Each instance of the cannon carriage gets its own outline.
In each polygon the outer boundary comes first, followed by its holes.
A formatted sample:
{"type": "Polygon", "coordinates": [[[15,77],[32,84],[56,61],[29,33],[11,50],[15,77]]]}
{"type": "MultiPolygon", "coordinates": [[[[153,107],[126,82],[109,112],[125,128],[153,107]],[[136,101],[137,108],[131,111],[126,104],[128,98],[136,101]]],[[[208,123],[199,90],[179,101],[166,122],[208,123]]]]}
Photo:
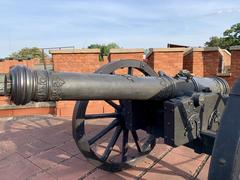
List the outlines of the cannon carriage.
{"type": "MultiPolygon", "coordinates": [[[[229,87],[226,81],[220,78],[201,78],[195,77],[186,71],[182,71],[174,77],[170,77],[163,73],[156,73],[144,62],[133,60],[120,60],[105,65],[92,74],[69,73],[42,71],[34,71],[21,66],[17,66],[11,69],[9,73],[5,77],[5,84],[4,91],[5,95],[10,96],[12,101],[17,105],[22,105],[32,101],[44,101],[77,100],[74,110],[72,123],[73,137],[79,149],[86,158],[96,166],[108,171],[117,171],[134,166],[134,163],[151,152],[156,144],[156,138],[163,138],[164,143],[174,147],[182,145],[187,145],[196,150],[210,154],[214,151],[209,177],[213,179],[217,177],[217,172],[222,168],[223,170],[228,162],[218,167],[220,157],[218,149],[221,144],[223,133],[226,129],[221,127],[220,134],[218,132],[224,110],[229,98],[229,87]],[[87,109],[90,102],[96,100],[103,101],[109,105],[114,109],[111,113],[95,114],[87,114],[87,109]],[[87,130],[88,122],[92,122],[102,121],[106,124],[101,130],[96,132],[87,130]],[[109,142],[100,150],[103,152],[99,154],[96,144],[107,138],[109,142]],[[125,69],[126,74],[117,74],[118,69],[125,69]],[[219,137],[213,151],[214,142],[217,135],[219,137]],[[137,70],[138,77],[135,75],[137,70]]],[[[219,175],[219,179],[224,177],[239,178],[239,168],[232,168],[240,165],[234,161],[234,166],[228,165],[229,173],[219,175]]],[[[233,153],[238,146],[235,145],[232,149],[233,153]]],[[[231,157],[235,157],[234,153],[231,157]]]]}

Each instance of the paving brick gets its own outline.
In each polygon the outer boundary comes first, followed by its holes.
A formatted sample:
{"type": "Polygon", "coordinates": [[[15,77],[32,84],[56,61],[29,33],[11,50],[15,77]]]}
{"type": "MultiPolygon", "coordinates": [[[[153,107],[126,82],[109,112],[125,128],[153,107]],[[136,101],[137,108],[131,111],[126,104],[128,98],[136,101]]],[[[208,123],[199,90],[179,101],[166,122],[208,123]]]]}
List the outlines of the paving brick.
{"type": "Polygon", "coordinates": [[[1,180],[17,179],[21,180],[22,179],[26,179],[30,176],[40,171],[41,169],[36,166],[26,159],[19,157],[19,155],[13,154],[14,157],[10,157],[0,161],[0,167],[1,180]]]}
{"type": "Polygon", "coordinates": [[[71,126],[70,123],[66,122],[56,125],[49,126],[35,129],[30,132],[31,136],[35,137],[39,139],[44,139],[42,140],[46,139],[46,138],[51,136],[53,140],[54,135],[55,136],[62,136],[59,134],[67,134],[66,138],[67,137],[72,136],[70,132],[69,131],[71,130],[71,126]]]}
{"type": "Polygon", "coordinates": [[[67,160],[53,168],[49,169],[51,170],[46,171],[51,174],[56,178],[64,180],[65,178],[66,180],[73,179],[78,179],[83,176],[89,171],[92,169],[96,168],[86,161],[81,160],[75,157],[71,157],[73,158],[67,160]]]}
{"type": "Polygon", "coordinates": [[[0,157],[3,156],[1,157],[5,157],[6,153],[8,156],[8,154],[12,154],[12,153],[16,152],[16,151],[18,147],[18,146],[15,142],[10,140],[6,140],[2,139],[0,142],[0,157]]]}
{"type": "Polygon", "coordinates": [[[72,155],[76,155],[80,153],[80,152],[74,140],[70,140],[72,141],[69,141],[60,146],[59,145],[59,149],[60,149],[72,155]]]}
{"type": "Polygon", "coordinates": [[[169,169],[164,167],[160,168],[162,169],[154,169],[154,168],[149,171],[146,175],[141,178],[141,179],[148,180],[146,179],[157,180],[184,180],[189,178],[185,176],[180,176],[179,174],[175,174],[173,171],[169,171],[169,169]]]}
{"type": "Polygon", "coordinates": [[[9,156],[15,152],[10,152],[0,151],[0,161],[8,157],[9,156]]]}
{"type": "Polygon", "coordinates": [[[118,175],[114,173],[104,171],[100,169],[98,169],[92,174],[91,174],[84,179],[89,180],[95,180],[93,179],[100,180],[107,180],[105,179],[112,180],[117,180],[130,179],[134,179],[134,176],[128,176],[126,175],[123,179],[123,177],[118,175]]]}
{"type": "Polygon", "coordinates": [[[79,154],[74,157],[81,159],[79,160],[83,160],[87,161],[86,157],[84,156],[83,155],[81,152],[79,154]]]}
{"type": "Polygon", "coordinates": [[[6,132],[8,128],[6,128],[6,124],[8,124],[4,121],[0,121],[0,134],[6,132]]]}
{"type": "Polygon", "coordinates": [[[44,180],[42,179],[49,180],[54,180],[58,179],[56,178],[52,175],[46,172],[42,172],[38,173],[32,176],[27,178],[27,179],[32,180],[44,180]]]}
{"type": "MultiPolygon", "coordinates": [[[[54,117],[29,117],[15,118],[11,121],[6,121],[3,126],[8,130],[4,133],[0,133],[0,169],[1,179],[77,179],[83,177],[87,179],[134,179],[140,175],[145,174],[140,179],[181,179],[192,178],[193,174],[196,174],[196,170],[202,162],[206,158],[206,154],[198,154],[188,147],[182,146],[175,148],[170,151],[171,147],[163,144],[163,139],[159,138],[155,148],[144,158],[136,164],[133,168],[116,173],[111,173],[100,170],[92,171],[95,167],[89,163],[83,155],[79,152],[71,135],[68,134],[69,141],[64,138],[66,133],[67,128],[69,132],[71,128],[71,121],[54,117]],[[48,139],[49,143],[36,139],[40,137],[48,139]],[[56,138],[65,139],[58,142],[58,146],[54,147],[56,144],[56,138]],[[52,149],[47,150],[48,147],[52,149]],[[153,165],[153,168],[149,168],[153,165]]],[[[108,120],[92,122],[89,124],[91,131],[102,128],[108,124],[108,120]]],[[[206,180],[210,159],[201,170],[197,178],[206,180]]],[[[100,151],[105,146],[112,134],[108,134],[109,135],[99,141],[97,145],[100,151]]],[[[114,157],[115,161],[119,156],[113,156],[118,154],[119,147],[121,144],[121,135],[117,142],[113,152],[110,157],[114,157]]],[[[129,154],[131,155],[135,152],[133,148],[134,144],[130,141],[129,154]]],[[[145,133],[141,131],[138,137],[145,137],[145,133]]]]}
{"type": "Polygon", "coordinates": [[[27,158],[31,156],[35,155],[41,152],[45,151],[54,147],[54,145],[46,143],[42,141],[38,140],[34,140],[33,142],[25,144],[17,149],[17,152],[23,156],[23,157],[27,158]]]}
{"type": "MultiPolygon", "coordinates": [[[[71,136],[68,134],[64,132],[58,132],[60,133],[52,134],[47,136],[43,136],[39,138],[41,140],[47,143],[57,146],[59,146],[63,144],[68,141],[72,140],[72,136],[71,136]]],[[[48,130],[51,132],[51,129],[48,130]]]]}
{"type": "Polygon", "coordinates": [[[160,178],[171,179],[175,179],[177,175],[178,176],[185,179],[188,178],[192,178],[195,172],[200,165],[201,165],[202,161],[197,160],[193,158],[174,153],[175,152],[170,152],[150,170],[142,177],[148,179],[148,178],[155,179],[160,178]]]}
{"type": "Polygon", "coordinates": [[[71,156],[71,155],[62,150],[57,148],[54,148],[49,150],[36,155],[32,156],[29,158],[27,158],[31,161],[36,165],[42,169],[49,169],[47,168],[55,166],[62,161],[66,160],[72,157],[71,156]]]}
{"type": "Polygon", "coordinates": [[[11,154],[6,157],[2,159],[0,159],[0,169],[4,168],[5,167],[10,166],[10,165],[19,161],[25,160],[23,159],[25,158],[20,155],[16,153],[13,153],[11,154]]]}
{"type": "Polygon", "coordinates": [[[203,154],[201,154],[194,152],[194,150],[185,146],[179,146],[181,147],[173,148],[174,149],[170,152],[173,153],[174,153],[184,156],[189,157],[196,160],[201,161],[202,161],[206,158],[206,154],[201,153],[203,154]]]}
{"type": "Polygon", "coordinates": [[[208,173],[210,165],[211,159],[210,157],[205,164],[197,177],[199,180],[204,180],[208,179],[208,173]]]}
{"type": "Polygon", "coordinates": [[[5,140],[5,142],[9,141],[9,145],[8,147],[13,147],[13,146],[16,147],[15,149],[21,146],[26,143],[30,143],[34,141],[35,138],[34,138],[29,135],[29,131],[20,131],[18,132],[12,132],[14,133],[10,132],[4,133],[4,136],[1,136],[2,144],[5,140]],[[11,143],[13,145],[11,146],[10,145],[11,143]]]}
{"type": "Polygon", "coordinates": [[[101,170],[98,170],[90,175],[89,176],[87,179],[103,179],[107,178],[112,179],[133,179],[133,178],[138,176],[148,168],[155,162],[153,161],[159,160],[157,159],[162,157],[161,156],[169,150],[169,147],[167,145],[163,144],[162,143],[162,139],[159,139],[159,140],[156,145],[156,146],[152,152],[144,158],[143,158],[134,165],[134,167],[112,174],[101,170]]]}

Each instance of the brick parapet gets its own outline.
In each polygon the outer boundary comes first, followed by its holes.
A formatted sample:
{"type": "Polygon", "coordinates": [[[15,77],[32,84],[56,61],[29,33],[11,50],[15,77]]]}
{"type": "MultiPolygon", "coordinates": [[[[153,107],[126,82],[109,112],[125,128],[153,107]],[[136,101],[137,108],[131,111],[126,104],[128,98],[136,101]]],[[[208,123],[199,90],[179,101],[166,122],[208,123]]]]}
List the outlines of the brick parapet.
{"type": "Polygon", "coordinates": [[[151,48],[150,50],[149,48],[149,52],[147,55],[147,62],[151,68],[152,67],[156,72],[160,71],[164,71],[167,74],[171,76],[175,76],[179,71],[183,69],[183,53],[188,50],[190,49],[188,48],[151,48]]]}
{"type": "Polygon", "coordinates": [[[138,48],[139,49],[134,48],[136,49],[110,49],[109,55],[108,58],[109,62],[118,60],[123,59],[133,59],[142,61],[144,57],[144,49],[138,48]]]}
{"type": "Polygon", "coordinates": [[[230,46],[231,54],[231,78],[229,84],[232,85],[233,85],[236,80],[240,77],[240,46],[232,46],[231,48],[230,46]]]}
{"type": "MultiPolygon", "coordinates": [[[[100,49],[73,49],[69,50],[59,50],[49,51],[52,55],[53,63],[53,67],[54,71],[69,72],[90,73],[94,72],[100,67],[106,63],[106,61],[99,61],[100,53],[100,49]]],[[[75,101],[60,101],[56,103],[56,115],[59,116],[63,116],[68,117],[72,116],[73,111],[75,103],[75,101]]],[[[101,109],[100,105],[99,108],[101,109]]]]}

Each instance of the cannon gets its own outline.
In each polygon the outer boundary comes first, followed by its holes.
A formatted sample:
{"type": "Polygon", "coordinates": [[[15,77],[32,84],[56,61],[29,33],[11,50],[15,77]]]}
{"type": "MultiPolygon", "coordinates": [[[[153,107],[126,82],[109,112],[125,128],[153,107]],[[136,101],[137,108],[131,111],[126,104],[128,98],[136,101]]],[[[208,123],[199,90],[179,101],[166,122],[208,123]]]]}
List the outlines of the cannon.
{"type": "MultiPolygon", "coordinates": [[[[137,60],[121,60],[119,61],[111,62],[103,66],[94,73],[86,73],[54,72],[42,70],[31,70],[22,66],[16,66],[10,69],[9,73],[5,75],[4,88],[4,94],[10,97],[13,103],[17,105],[23,105],[32,101],[54,101],[75,100],[77,101],[74,108],[72,122],[72,127],[73,137],[79,149],[86,158],[93,164],[98,167],[108,171],[117,171],[134,166],[135,163],[143,157],[151,152],[156,144],[156,138],[162,138],[166,144],[175,147],[182,145],[188,146],[199,152],[211,154],[213,152],[219,153],[218,149],[222,142],[218,143],[224,138],[218,138],[213,151],[214,140],[218,134],[223,135],[218,132],[222,116],[229,97],[229,86],[225,80],[217,77],[207,78],[201,78],[192,76],[188,71],[181,71],[175,77],[171,77],[162,72],[157,73],[145,63],[137,60]],[[105,102],[114,109],[112,113],[88,114],[87,109],[89,102],[98,100],[105,102]],[[92,121],[97,123],[102,120],[105,124],[100,131],[95,130],[87,131],[87,124],[92,121]],[[101,154],[96,146],[100,142],[104,142],[102,141],[108,139],[108,143],[100,148],[101,154]],[[126,74],[116,74],[120,69],[125,69],[126,74]],[[137,71],[137,75],[133,74],[137,71]]],[[[219,161],[219,155],[215,155],[211,163],[210,177],[215,178],[218,171],[228,163],[223,161],[221,165],[217,168],[219,161]]],[[[233,179],[239,176],[239,168],[235,170],[235,174],[233,179]]],[[[229,177],[233,174],[231,172],[224,177],[229,177]]],[[[217,179],[223,179],[223,175],[217,179]]],[[[225,131],[223,127],[221,131],[225,131]]]]}

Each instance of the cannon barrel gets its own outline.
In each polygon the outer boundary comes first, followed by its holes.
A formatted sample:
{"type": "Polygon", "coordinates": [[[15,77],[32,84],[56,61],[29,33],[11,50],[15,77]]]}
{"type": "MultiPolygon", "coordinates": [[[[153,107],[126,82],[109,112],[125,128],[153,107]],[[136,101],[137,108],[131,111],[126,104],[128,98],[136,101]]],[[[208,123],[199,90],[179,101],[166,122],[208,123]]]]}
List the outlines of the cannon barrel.
{"type": "Polygon", "coordinates": [[[224,94],[229,92],[229,87],[225,80],[218,78],[199,78],[195,77],[188,79],[185,77],[173,78],[165,75],[158,77],[138,77],[127,75],[121,75],[99,74],[94,73],[90,74],[59,72],[53,72],[42,70],[31,70],[23,66],[16,66],[5,76],[4,89],[4,94],[11,97],[11,99],[16,105],[25,104],[31,101],[47,101],[70,100],[101,100],[116,99],[121,100],[125,99],[132,100],[149,100],[154,99],[161,100],[183,95],[186,93],[194,92],[208,91],[224,94]]]}

